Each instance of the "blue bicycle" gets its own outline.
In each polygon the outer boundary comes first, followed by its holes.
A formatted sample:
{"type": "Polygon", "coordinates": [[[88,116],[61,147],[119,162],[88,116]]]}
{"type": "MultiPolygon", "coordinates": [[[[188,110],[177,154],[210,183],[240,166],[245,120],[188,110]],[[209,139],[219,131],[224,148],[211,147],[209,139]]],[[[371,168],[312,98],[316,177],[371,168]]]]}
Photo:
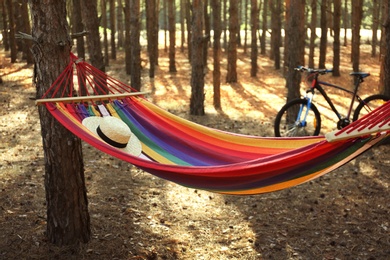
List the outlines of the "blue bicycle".
{"type": "Polygon", "coordinates": [[[340,129],[350,124],[353,108],[356,100],[358,104],[353,114],[352,121],[354,121],[381,105],[390,99],[389,97],[379,94],[373,95],[363,99],[358,94],[359,85],[371,74],[364,72],[353,72],[349,74],[355,78],[355,82],[353,91],[348,90],[339,86],[319,80],[319,76],[332,72],[332,69],[314,69],[301,66],[295,69],[300,72],[306,72],[307,76],[306,81],[311,83],[310,87],[306,92],[306,96],[302,98],[293,100],[285,104],[278,113],[275,119],[274,132],[276,137],[312,136],[316,136],[320,134],[321,126],[321,116],[319,111],[313,102],[316,89],[322,95],[338,119],[337,124],[337,129],[340,129]],[[351,100],[348,111],[347,116],[342,116],[336,108],[332,101],[327,94],[322,86],[327,86],[341,90],[351,94],[351,100]]]}

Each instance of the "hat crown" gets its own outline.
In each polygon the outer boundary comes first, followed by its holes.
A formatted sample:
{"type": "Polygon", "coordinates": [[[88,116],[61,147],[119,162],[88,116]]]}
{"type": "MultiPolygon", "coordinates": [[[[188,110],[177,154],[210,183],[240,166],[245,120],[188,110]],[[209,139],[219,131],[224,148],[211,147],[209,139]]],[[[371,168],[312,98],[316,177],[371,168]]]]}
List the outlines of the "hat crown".
{"type": "Polygon", "coordinates": [[[102,121],[99,126],[102,133],[106,136],[113,141],[118,142],[116,143],[124,144],[128,143],[132,133],[128,126],[122,121],[120,119],[113,117],[104,117],[102,121]]]}

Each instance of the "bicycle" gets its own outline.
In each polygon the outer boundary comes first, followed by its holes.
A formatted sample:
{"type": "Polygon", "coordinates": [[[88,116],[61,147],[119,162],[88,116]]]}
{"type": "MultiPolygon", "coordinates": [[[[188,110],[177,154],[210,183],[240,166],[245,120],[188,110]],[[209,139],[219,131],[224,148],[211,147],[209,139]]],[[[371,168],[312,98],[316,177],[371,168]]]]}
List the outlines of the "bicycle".
{"type": "Polygon", "coordinates": [[[363,100],[358,94],[359,85],[371,74],[366,72],[353,72],[349,74],[355,78],[353,91],[344,88],[330,83],[318,80],[319,76],[332,72],[332,69],[314,69],[301,66],[295,69],[300,72],[307,72],[308,75],[306,80],[311,83],[310,87],[306,92],[305,97],[293,100],[285,104],[278,113],[275,118],[274,133],[276,137],[311,136],[316,136],[320,134],[321,126],[321,114],[313,102],[314,95],[316,90],[322,95],[338,119],[337,124],[337,129],[341,129],[350,124],[353,107],[356,100],[359,102],[353,113],[352,121],[356,121],[361,116],[369,112],[389,100],[390,98],[381,94],[371,95],[363,100]],[[351,100],[346,117],[342,116],[337,109],[322,86],[328,86],[348,93],[352,95],[351,100]]]}

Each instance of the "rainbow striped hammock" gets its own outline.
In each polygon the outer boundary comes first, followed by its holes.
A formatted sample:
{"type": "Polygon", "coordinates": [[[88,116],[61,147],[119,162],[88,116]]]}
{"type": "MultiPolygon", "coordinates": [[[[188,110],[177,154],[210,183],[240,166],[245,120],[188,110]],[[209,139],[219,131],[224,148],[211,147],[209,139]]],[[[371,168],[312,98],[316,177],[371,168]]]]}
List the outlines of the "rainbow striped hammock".
{"type": "Polygon", "coordinates": [[[312,137],[288,138],[259,137],[235,134],[206,127],[180,118],[149,102],[144,96],[145,92],[137,92],[127,85],[109,76],[71,54],[70,63],[41,99],[37,100],[37,104],[44,104],[54,117],[63,125],[80,138],[103,152],[128,162],[154,175],[184,186],[225,194],[246,195],[258,194],[280,190],[306,182],[323,175],[341,166],[367,150],[390,134],[390,102],[385,104],[349,126],[328,136],[312,137]],[[80,123],[87,116],[103,116],[107,113],[123,120],[139,138],[142,144],[142,154],[138,157],[127,154],[97,138],[80,123]],[[77,93],[77,95],[57,98],[62,93],[77,93]]]}

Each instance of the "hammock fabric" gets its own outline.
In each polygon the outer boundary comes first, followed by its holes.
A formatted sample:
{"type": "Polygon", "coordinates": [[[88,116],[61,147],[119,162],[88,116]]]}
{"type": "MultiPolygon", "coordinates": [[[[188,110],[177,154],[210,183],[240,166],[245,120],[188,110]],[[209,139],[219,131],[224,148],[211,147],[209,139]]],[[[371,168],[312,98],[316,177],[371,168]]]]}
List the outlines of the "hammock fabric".
{"type": "MultiPolygon", "coordinates": [[[[373,125],[366,123],[371,122],[369,114],[342,131],[356,130],[355,125],[362,123],[371,129],[383,125],[373,133],[368,134],[363,131],[357,136],[350,138],[344,136],[339,141],[336,136],[331,143],[322,136],[318,137],[283,138],[261,137],[234,134],[206,127],[178,117],[151,103],[139,92],[102,72],[71,54],[70,63],[45,94],[37,103],[44,104],[54,117],[70,131],[99,150],[128,162],[154,175],[184,186],[225,194],[248,195],[270,192],[287,188],[309,181],[333,170],[348,162],[388,136],[389,132],[390,102],[377,109],[383,118],[373,125]],[[125,122],[142,143],[142,154],[138,157],[127,154],[101,140],[82,125],[82,119],[91,116],[108,116],[115,116],[125,122]],[[70,93],[67,97],[64,93],[70,93]]],[[[363,130],[365,126],[359,125],[363,130]]]]}

